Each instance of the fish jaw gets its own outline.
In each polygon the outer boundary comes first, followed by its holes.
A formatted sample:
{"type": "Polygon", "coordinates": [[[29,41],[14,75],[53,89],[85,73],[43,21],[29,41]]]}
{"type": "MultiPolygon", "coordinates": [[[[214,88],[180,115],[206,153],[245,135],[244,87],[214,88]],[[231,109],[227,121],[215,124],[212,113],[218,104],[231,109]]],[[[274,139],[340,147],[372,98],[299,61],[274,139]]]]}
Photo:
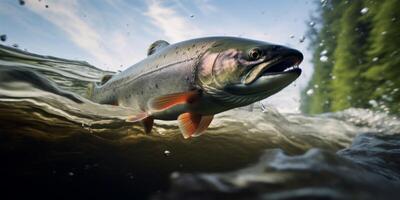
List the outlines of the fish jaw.
{"type": "Polygon", "coordinates": [[[231,94],[244,96],[249,95],[258,95],[263,97],[261,98],[265,98],[274,94],[278,92],[287,86],[295,80],[300,76],[302,70],[300,68],[296,68],[289,71],[285,72],[266,75],[260,77],[254,81],[250,84],[246,84],[246,82],[227,86],[225,90],[231,94]]]}

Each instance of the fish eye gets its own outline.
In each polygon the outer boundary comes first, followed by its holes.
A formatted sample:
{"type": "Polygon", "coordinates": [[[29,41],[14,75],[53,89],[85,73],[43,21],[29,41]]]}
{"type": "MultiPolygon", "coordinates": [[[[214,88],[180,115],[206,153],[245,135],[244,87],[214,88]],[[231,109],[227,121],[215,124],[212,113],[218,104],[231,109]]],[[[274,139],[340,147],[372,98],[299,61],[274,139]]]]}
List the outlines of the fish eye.
{"type": "Polygon", "coordinates": [[[251,50],[250,50],[249,54],[249,58],[253,60],[255,60],[259,59],[262,55],[262,51],[260,49],[256,48],[255,48],[251,50]]]}

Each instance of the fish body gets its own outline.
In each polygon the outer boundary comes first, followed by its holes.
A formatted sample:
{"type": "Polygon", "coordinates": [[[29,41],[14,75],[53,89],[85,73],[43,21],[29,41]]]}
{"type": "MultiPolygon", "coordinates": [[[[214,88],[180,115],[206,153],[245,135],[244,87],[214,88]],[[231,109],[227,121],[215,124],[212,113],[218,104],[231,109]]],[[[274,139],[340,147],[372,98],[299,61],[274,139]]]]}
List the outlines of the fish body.
{"type": "Polygon", "coordinates": [[[178,120],[180,128],[185,138],[198,136],[207,128],[215,114],[234,108],[244,106],[263,99],[283,89],[300,75],[301,71],[297,66],[302,61],[303,57],[299,51],[285,47],[260,41],[231,37],[209,37],[190,40],[171,45],[164,41],[158,41],[152,44],[148,51],[148,57],[118,74],[104,81],[102,85],[94,87],[90,96],[91,100],[103,104],[110,104],[134,108],[141,111],[138,113],[134,113],[126,120],[131,121],[142,121],[145,127],[146,132],[150,132],[154,119],[165,120],[178,120]]]}

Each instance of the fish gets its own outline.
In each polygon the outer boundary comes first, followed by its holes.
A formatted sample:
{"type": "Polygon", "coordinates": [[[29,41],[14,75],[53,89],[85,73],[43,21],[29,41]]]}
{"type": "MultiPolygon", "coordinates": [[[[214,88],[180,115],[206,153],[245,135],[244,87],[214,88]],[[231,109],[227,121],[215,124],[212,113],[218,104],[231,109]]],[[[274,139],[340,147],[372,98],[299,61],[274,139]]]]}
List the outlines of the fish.
{"type": "Polygon", "coordinates": [[[147,57],[136,64],[117,74],[104,76],[100,84],[92,84],[88,90],[88,96],[90,100],[100,104],[107,104],[132,108],[139,111],[127,117],[126,122],[142,122],[145,133],[150,133],[155,120],[177,120],[181,133],[185,139],[199,136],[203,134],[213,120],[214,115],[231,109],[248,105],[266,98],[280,91],[299,77],[302,71],[299,66],[303,59],[303,54],[298,50],[280,45],[249,39],[233,37],[205,37],[171,44],[163,40],[159,40],[150,45],[147,52],[147,57]]]}

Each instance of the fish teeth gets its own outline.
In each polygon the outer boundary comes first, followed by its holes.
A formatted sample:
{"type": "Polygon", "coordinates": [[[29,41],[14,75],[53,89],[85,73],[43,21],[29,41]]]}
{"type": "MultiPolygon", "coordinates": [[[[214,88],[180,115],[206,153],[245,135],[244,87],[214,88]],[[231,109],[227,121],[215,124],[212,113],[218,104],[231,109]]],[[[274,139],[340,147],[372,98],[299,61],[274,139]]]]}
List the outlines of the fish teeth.
{"type": "Polygon", "coordinates": [[[292,70],[298,67],[295,66],[291,66],[291,67],[285,69],[284,72],[292,70]]]}

